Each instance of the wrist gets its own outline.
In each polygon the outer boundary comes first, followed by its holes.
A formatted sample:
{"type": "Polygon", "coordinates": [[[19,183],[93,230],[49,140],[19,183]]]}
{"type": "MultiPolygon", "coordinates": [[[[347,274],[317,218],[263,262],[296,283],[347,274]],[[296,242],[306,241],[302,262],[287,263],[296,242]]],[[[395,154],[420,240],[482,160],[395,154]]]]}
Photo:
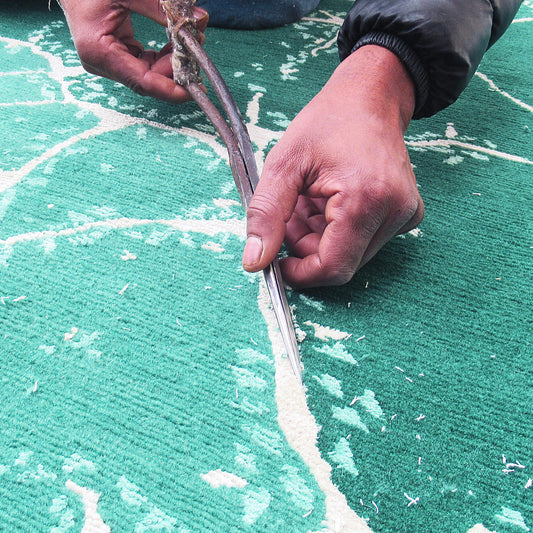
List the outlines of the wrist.
{"type": "Polygon", "coordinates": [[[402,39],[393,34],[378,32],[369,32],[359,39],[352,48],[351,53],[362,47],[369,45],[377,45],[387,49],[394,53],[406,69],[410,76],[415,86],[415,107],[414,116],[420,116],[422,110],[428,97],[429,89],[429,77],[425,67],[415,51],[402,39]]]}
{"type": "Polygon", "coordinates": [[[394,53],[383,47],[376,45],[367,45],[358,49],[345,59],[337,68],[324,88],[327,92],[334,91],[336,97],[346,99],[359,108],[363,106],[377,118],[397,122],[401,132],[405,133],[415,110],[416,97],[414,83],[409,73],[398,57],[394,53]]]}

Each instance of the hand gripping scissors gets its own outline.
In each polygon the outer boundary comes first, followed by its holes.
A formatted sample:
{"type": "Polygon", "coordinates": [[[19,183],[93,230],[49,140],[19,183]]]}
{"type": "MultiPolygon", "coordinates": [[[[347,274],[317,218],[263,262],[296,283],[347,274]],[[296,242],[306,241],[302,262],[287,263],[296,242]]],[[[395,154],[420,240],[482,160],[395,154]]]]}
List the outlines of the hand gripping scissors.
{"type": "MultiPolygon", "coordinates": [[[[175,81],[186,88],[189,93],[213,124],[228,149],[230,167],[244,207],[247,210],[259,180],[258,172],[250,138],[241,115],[219,71],[196,39],[196,22],[193,15],[194,0],[160,0],[161,5],[167,16],[168,25],[167,32],[173,46],[173,54],[172,61],[175,81]],[[206,74],[227,116],[227,122],[199,85],[201,83],[200,68],[206,74]]],[[[276,258],[263,272],[274,311],[292,369],[298,381],[302,384],[302,366],[292,318],[284,288],[278,261],[276,258]]]]}

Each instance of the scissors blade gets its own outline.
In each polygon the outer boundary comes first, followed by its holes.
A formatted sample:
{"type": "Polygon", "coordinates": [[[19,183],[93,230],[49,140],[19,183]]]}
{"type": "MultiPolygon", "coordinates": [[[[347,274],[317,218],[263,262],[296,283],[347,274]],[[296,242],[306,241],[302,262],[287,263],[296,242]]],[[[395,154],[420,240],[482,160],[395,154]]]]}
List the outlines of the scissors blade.
{"type": "MultiPolygon", "coordinates": [[[[278,260],[276,259],[263,270],[264,277],[289,361],[294,374],[300,383],[302,383],[302,368],[299,350],[290,309],[288,303],[278,260]]],[[[243,176],[237,171],[238,188],[242,191],[241,195],[244,207],[247,210],[259,179],[251,141],[245,125],[241,117],[241,126],[238,136],[238,143],[242,158],[245,171],[243,176]]]]}
{"type": "MultiPolygon", "coordinates": [[[[302,383],[302,368],[299,350],[293,323],[292,316],[287,299],[278,260],[276,259],[263,270],[263,273],[276,318],[287,354],[290,363],[294,374],[300,383],[302,383]]],[[[258,181],[257,174],[257,169],[254,162],[250,172],[249,165],[247,164],[250,160],[250,155],[245,159],[241,151],[242,161],[242,165],[233,165],[234,170],[234,174],[244,207],[247,210],[255,189],[255,185],[258,181]]],[[[242,151],[242,144],[238,148],[242,151]]],[[[252,147],[248,137],[249,146],[252,147]]],[[[248,135],[245,128],[246,135],[248,135]]]]}
{"type": "MultiPolygon", "coordinates": [[[[255,156],[247,128],[236,104],[220,73],[209,57],[198,42],[193,38],[185,27],[181,26],[177,31],[184,45],[195,58],[211,82],[216,93],[227,115],[231,128],[223,121],[216,120],[218,126],[214,123],[225,140],[230,158],[230,166],[246,212],[259,180],[255,156]]],[[[278,262],[276,258],[272,263],[263,270],[268,290],[290,363],[297,379],[302,383],[302,366],[291,313],[287,299],[278,262]]],[[[211,119],[218,113],[211,102],[205,102],[206,98],[198,87],[194,88],[193,84],[189,84],[188,89],[198,103],[203,102],[203,108],[211,119]]]]}
{"type": "Polygon", "coordinates": [[[292,320],[292,315],[288,303],[283,285],[279,264],[276,258],[263,272],[270,297],[287,353],[293,372],[300,383],[302,383],[302,368],[299,350],[292,320]]]}

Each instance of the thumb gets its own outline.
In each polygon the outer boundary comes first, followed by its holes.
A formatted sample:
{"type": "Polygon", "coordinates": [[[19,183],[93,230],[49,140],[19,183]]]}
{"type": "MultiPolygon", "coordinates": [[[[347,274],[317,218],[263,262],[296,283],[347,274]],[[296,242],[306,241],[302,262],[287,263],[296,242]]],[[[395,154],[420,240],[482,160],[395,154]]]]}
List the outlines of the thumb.
{"type": "Polygon", "coordinates": [[[270,163],[267,157],[261,178],[247,211],[247,238],[242,261],[244,269],[251,272],[255,272],[266,268],[275,258],[285,238],[286,225],[294,210],[298,197],[299,191],[294,179],[294,174],[288,174],[280,170],[278,165],[270,163]]]}

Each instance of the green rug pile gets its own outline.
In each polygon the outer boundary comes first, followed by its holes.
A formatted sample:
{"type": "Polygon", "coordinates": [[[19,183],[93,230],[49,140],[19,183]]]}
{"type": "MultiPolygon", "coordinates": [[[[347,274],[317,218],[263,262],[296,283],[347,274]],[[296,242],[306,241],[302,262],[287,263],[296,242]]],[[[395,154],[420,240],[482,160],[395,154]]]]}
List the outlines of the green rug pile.
{"type": "MultiPolygon", "coordinates": [[[[533,73],[531,69],[533,2],[525,2],[508,32],[487,55],[460,102],[433,118],[412,124],[406,138],[427,210],[422,226],[391,243],[345,287],[289,293],[301,341],[306,391],[295,385],[260,275],[246,274],[239,265],[246,226],[224,149],[209,123],[193,103],[177,106],[139,97],[120,85],[88,75],[81,68],[60,9],[44,2],[0,8],[0,530],[8,532],[349,532],[527,532],[533,529],[533,451],[532,254],[533,73]]],[[[256,33],[208,29],[206,48],[233,90],[261,161],[302,106],[316,93],[338,63],[335,34],[350,3],[345,0],[325,0],[309,18],[288,27],[256,33]]],[[[165,41],[164,29],[137,19],[139,37],[146,45],[161,46],[165,41]]]]}

